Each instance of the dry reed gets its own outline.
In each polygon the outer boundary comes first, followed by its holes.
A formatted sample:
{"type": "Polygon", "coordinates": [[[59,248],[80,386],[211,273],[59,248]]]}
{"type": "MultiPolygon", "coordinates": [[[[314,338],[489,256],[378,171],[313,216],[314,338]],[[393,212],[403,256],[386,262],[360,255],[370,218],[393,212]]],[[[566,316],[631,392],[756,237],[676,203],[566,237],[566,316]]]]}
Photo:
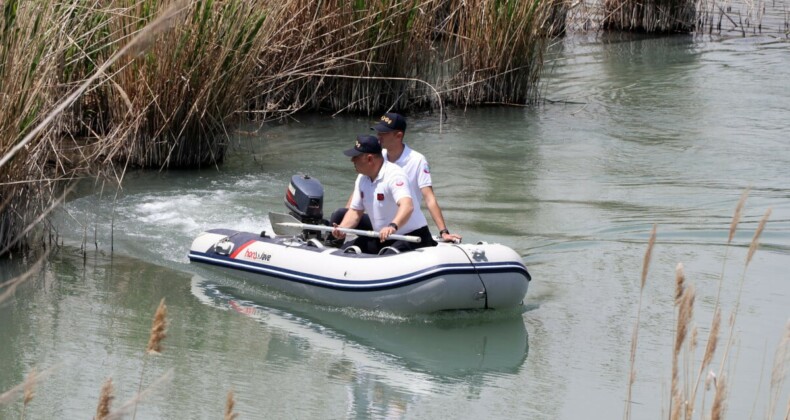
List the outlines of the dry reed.
{"type": "Polygon", "coordinates": [[[640,289],[643,289],[645,285],[650,263],[652,256],[652,251],[655,244],[656,236],[657,225],[654,224],[651,231],[650,237],[648,243],[648,247],[645,254],[643,261],[643,266],[641,278],[641,282],[640,289]]]}
{"type": "MultiPolygon", "coordinates": [[[[775,353],[770,384],[768,409],[767,414],[767,418],[773,418],[774,413],[779,402],[780,395],[787,377],[788,369],[788,365],[790,365],[790,319],[786,324],[781,341],[775,353]]],[[[788,400],[788,409],[790,409],[790,397],[788,400]]],[[[788,416],[788,413],[785,413],[785,420],[788,416]]]]}
{"type": "MultiPolygon", "coordinates": [[[[685,285],[685,275],[682,264],[678,264],[676,270],[676,295],[675,304],[678,313],[676,323],[674,345],[672,360],[671,389],[670,391],[671,399],[670,413],[688,412],[686,406],[689,402],[686,397],[688,393],[680,389],[679,361],[680,355],[690,327],[693,316],[693,306],[695,298],[695,291],[693,285],[685,285]],[[681,404],[681,407],[677,407],[676,404],[681,404]]],[[[696,338],[690,340],[690,348],[694,349],[696,338]]]]}
{"type": "Polygon", "coordinates": [[[154,381],[145,389],[140,391],[130,399],[124,402],[121,406],[116,409],[111,411],[106,418],[106,420],[114,420],[124,418],[130,411],[133,412],[132,419],[136,414],[136,409],[138,404],[146,399],[152,393],[171,381],[174,377],[174,373],[173,369],[170,369],[154,381]]]}
{"type": "MultiPolygon", "coordinates": [[[[669,404],[667,416],[671,419],[692,419],[697,411],[695,407],[698,399],[697,393],[703,374],[712,363],[720,341],[722,314],[719,298],[721,294],[724,275],[723,267],[707,341],[698,370],[693,365],[694,355],[697,351],[697,328],[692,326],[696,289],[687,282],[683,264],[679,263],[676,268],[674,299],[677,312],[672,360],[671,383],[669,393],[669,404]],[[688,375],[692,370],[696,370],[695,378],[688,375]],[[683,355],[684,363],[679,363],[683,355]]],[[[729,319],[729,334],[727,343],[721,357],[721,365],[718,375],[710,370],[706,377],[704,389],[709,390],[711,384],[716,386],[709,418],[714,419],[723,419],[726,409],[727,387],[724,370],[734,336],[734,332],[745,276],[745,272],[759,244],[759,240],[771,213],[770,207],[761,219],[755,232],[745,261],[735,305],[729,319]]],[[[787,373],[786,365],[790,362],[790,320],[784,332],[783,338],[776,352],[772,374],[767,418],[772,418],[777,406],[787,373]]],[[[730,225],[726,248],[730,245],[741,218],[748,190],[741,195],[730,225]]],[[[629,399],[626,403],[626,418],[630,418],[630,389],[633,385],[634,373],[633,358],[632,354],[629,384],[629,399]]],[[[701,419],[705,417],[705,392],[702,397],[701,419]]],[[[644,268],[650,261],[646,255],[643,265],[643,279],[646,272],[644,268]]],[[[635,349],[636,334],[632,338],[632,353],[635,349]]],[[[790,406],[785,417],[790,413],[790,406]]]]}
{"type": "Polygon", "coordinates": [[[647,249],[643,258],[643,266],[640,284],[640,295],[637,310],[637,315],[632,335],[631,343],[629,376],[624,417],[626,420],[631,418],[631,398],[633,385],[636,378],[635,361],[636,357],[638,332],[641,315],[642,301],[648,272],[653,250],[655,243],[657,230],[657,226],[655,223],[652,227],[647,249]]]}
{"type": "MultiPolygon", "coordinates": [[[[167,309],[164,298],[162,298],[155,312],[148,343],[146,347],[145,355],[159,355],[162,351],[162,341],[166,338],[167,316],[167,309]]],[[[139,383],[138,384],[138,394],[142,394],[143,379],[144,378],[148,359],[146,356],[143,361],[143,366],[141,370],[139,383]]],[[[132,413],[132,419],[134,419],[136,415],[136,403],[132,413]]]]}
{"type": "Polygon", "coordinates": [[[726,383],[726,379],[724,375],[720,375],[715,382],[716,390],[713,403],[711,410],[711,420],[721,420],[724,415],[726,407],[727,387],[726,383]]]}
{"type": "Polygon", "coordinates": [[[695,29],[696,5],[694,0],[651,0],[647,1],[635,0],[604,0],[603,5],[604,16],[602,25],[603,29],[635,32],[658,33],[667,33],[676,32],[689,33],[695,29]]]}
{"type": "Polygon", "coordinates": [[[446,103],[462,106],[491,103],[526,103],[536,101],[543,54],[552,36],[563,31],[566,1],[520,2],[466,2],[459,0],[422,0],[414,3],[350,2],[328,3],[305,0],[250,0],[206,1],[110,0],[86,6],[76,0],[55,3],[8,0],[0,37],[0,232],[0,250],[11,244],[28,246],[27,227],[43,222],[53,197],[78,178],[99,175],[115,177],[119,185],[128,166],[173,167],[216,165],[224,159],[229,128],[242,113],[265,118],[278,118],[300,110],[375,113],[385,109],[411,110],[446,103]]]}
{"type": "Polygon", "coordinates": [[[751,260],[758,246],[760,237],[769,218],[772,210],[768,208],[758,224],[751,242],[739,283],[739,287],[734,308],[730,316],[729,327],[729,333],[719,371],[720,373],[720,377],[724,369],[734,337],[734,329],[735,323],[739,309],[742,292],[745,281],[746,271],[751,260]]]}
{"type": "MultiPolygon", "coordinates": [[[[74,75],[75,50],[95,68],[96,60],[85,51],[100,51],[104,49],[91,44],[93,34],[102,32],[105,26],[92,18],[93,8],[79,9],[77,2],[49,5],[45,2],[21,2],[12,0],[6,3],[0,43],[2,62],[0,66],[0,198],[0,256],[18,244],[29,245],[28,233],[43,221],[46,226],[46,217],[65,195],[61,193],[77,179],[93,172],[102,152],[100,147],[79,147],[73,128],[81,123],[74,113],[66,111],[96,79],[107,76],[103,71],[113,63],[114,59],[108,59],[91,75],[79,81],[82,85],[73,91],[66,86],[79,84],[69,78],[74,75]]],[[[155,19],[145,32],[131,39],[115,57],[121,57],[124,51],[149,34],[156,34],[160,21],[155,19]]]]}
{"type": "Polygon", "coordinates": [[[27,402],[30,402],[29,398],[32,398],[32,386],[36,383],[40,382],[60,367],[57,365],[38,373],[34,367],[26,377],[25,381],[0,394],[0,405],[6,404],[14,399],[16,395],[22,393],[27,402]]]}
{"type": "Polygon", "coordinates": [[[754,254],[756,250],[759,245],[759,239],[764,229],[768,219],[771,215],[772,209],[768,208],[764,215],[761,219],[755,232],[749,248],[747,257],[746,262],[747,267],[751,261],[754,254]]]}
{"type": "Polygon", "coordinates": [[[235,405],[234,392],[232,388],[227,394],[225,410],[224,415],[224,420],[233,420],[238,417],[238,414],[233,412],[233,410],[235,405]]]}
{"type": "Polygon", "coordinates": [[[693,285],[688,285],[683,291],[678,308],[678,316],[676,328],[676,332],[674,352],[679,353],[686,338],[693,315],[693,306],[696,295],[693,285]]]}
{"type": "Polygon", "coordinates": [[[24,383],[23,396],[23,405],[21,414],[21,418],[24,419],[26,410],[28,406],[33,399],[35,395],[35,390],[34,392],[37,377],[37,373],[34,367],[29,373],[24,383]]]}
{"type": "Polygon", "coordinates": [[[166,336],[166,330],[167,322],[166,318],[167,314],[167,309],[164,298],[162,298],[154,316],[150,335],[146,351],[149,354],[159,354],[162,350],[162,342],[166,336]]]}
{"type": "Polygon", "coordinates": [[[113,392],[113,386],[112,379],[108,378],[103,384],[101,388],[99,400],[96,411],[95,420],[103,420],[107,419],[110,413],[112,400],[114,399],[113,392]]]}
{"type": "Polygon", "coordinates": [[[676,306],[680,304],[682,296],[685,290],[685,272],[684,267],[682,263],[678,263],[675,270],[676,274],[675,279],[675,296],[674,301],[676,306]]]}
{"type": "Polygon", "coordinates": [[[298,1],[285,2],[287,24],[270,43],[278,47],[265,50],[258,61],[261,71],[254,90],[260,92],[255,99],[255,111],[271,112],[280,109],[323,109],[360,112],[369,114],[389,109],[406,110],[436,106],[440,101],[461,106],[489,103],[524,103],[536,98],[535,82],[542,67],[542,56],[551,34],[559,31],[557,12],[566,3],[559,1],[528,3],[510,1],[493,3],[450,0],[425,0],[409,5],[398,3],[347,3],[329,4],[298,1]]]}
{"type": "MultiPolygon", "coordinates": [[[[722,267],[719,279],[716,298],[714,305],[714,316],[712,317],[710,330],[703,358],[697,373],[696,379],[690,389],[689,393],[686,418],[690,418],[695,406],[697,398],[697,392],[703,374],[708,368],[713,359],[718,344],[721,325],[721,316],[720,302],[721,292],[723,288],[725,270],[728,252],[736,231],[741,219],[744,206],[750,190],[748,187],[742,194],[736,206],[729,228],[728,240],[726,244],[722,267]]],[[[676,286],[676,303],[679,302],[682,286],[676,286]]],[[[715,379],[715,375],[711,371],[708,375],[709,379],[712,374],[715,379]]],[[[704,410],[704,396],[703,398],[703,412],[704,410]]],[[[682,270],[682,264],[678,265],[682,270]]],[[[677,280],[676,283],[683,282],[677,280]]]]}
{"type": "Polygon", "coordinates": [[[705,351],[700,369],[699,377],[701,377],[701,373],[705,370],[712,360],[714,354],[718,343],[718,338],[721,322],[721,310],[717,307],[715,311],[705,351]]]}
{"type": "Polygon", "coordinates": [[[746,188],[742,193],[741,197],[738,202],[735,209],[730,226],[727,244],[731,244],[733,238],[736,231],[738,225],[742,217],[743,208],[750,192],[750,188],[746,188]]]}

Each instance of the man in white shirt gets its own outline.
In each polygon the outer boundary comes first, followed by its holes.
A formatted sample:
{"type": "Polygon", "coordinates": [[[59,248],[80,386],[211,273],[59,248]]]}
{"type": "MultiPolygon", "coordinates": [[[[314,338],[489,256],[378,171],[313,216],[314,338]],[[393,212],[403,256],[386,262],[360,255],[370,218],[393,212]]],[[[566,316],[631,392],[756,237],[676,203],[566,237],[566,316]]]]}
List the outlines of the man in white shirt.
{"type": "Polygon", "coordinates": [[[446,242],[460,242],[463,236],[456,234],[451,234],[447,228],[443,215],[433,191],[430,170],[426,158],[420,153],[412,149],[403,143],[405,132],[407,126],[405,118],[396,113],[386,113],[372,129],[377,132],[379,141],[383,149],[383,157],[389,162],[394,163],[403,168],[409,178],[411,185],[415,209],[419,211],[421,198],[425,200],[426,205],[439,231],[442,240],[446,242]]]}
{"type": "MultiPolygon", "coordinates": [[[[349,207],[342,220],[336,227],[345,228],[356,228],[365,213],[369,216],[373,230],[379,231],[379,239],[360,236],[353,243],[366,253],[377,253],[384,247],[389,246],[402,251],[436,245],[427,227],[427,221],[420,211],[414,213],[414,202],[411,189],[407,175],[400,167],[385,160],[382,155],[381,145],[375,136],[358,136],[354,147],[345,151],[345,155],[350,157],[359,175],[356,180],[349,207]],[[392,241],[387,238],[394,233],[421,237],[422,241],[418,244],[402,241],[392,241]]],[[[345,234],[336,229],[331,234],[337,238],[343,238],[345,234]]]]}

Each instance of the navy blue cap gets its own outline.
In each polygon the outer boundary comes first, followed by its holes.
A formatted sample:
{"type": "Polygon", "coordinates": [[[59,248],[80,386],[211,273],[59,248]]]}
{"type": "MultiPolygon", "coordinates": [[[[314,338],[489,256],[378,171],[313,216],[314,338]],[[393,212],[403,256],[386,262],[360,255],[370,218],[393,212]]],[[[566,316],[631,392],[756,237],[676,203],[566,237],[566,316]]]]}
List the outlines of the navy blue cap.
{"type": "Polygon", "coordinates": [[[405,131],[407,126],[405,118],[399,114],[395,113],[387,113],[382,116],[377,124],[370,129],[380,132],[405,131]]]}
{"type": "Polygon", "coordinates": [[[369,135],[358,135],[356,141],[355,145],[354,147],[343,152],[347,156],[352,157],[357,156],[364,153],[379,154],[379,156],[382,152],[382,148],[377,137],[369,135]]]}

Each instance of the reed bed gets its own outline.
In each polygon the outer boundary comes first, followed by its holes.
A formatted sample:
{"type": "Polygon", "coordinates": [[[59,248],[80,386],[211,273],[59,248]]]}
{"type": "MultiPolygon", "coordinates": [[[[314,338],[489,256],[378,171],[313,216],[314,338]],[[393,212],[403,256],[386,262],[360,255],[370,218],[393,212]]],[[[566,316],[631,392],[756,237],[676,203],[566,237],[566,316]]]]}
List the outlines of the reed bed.
{"type": "Polygon", "coordinates": [[[691,33],[696,27],[697,10],[695,1],[690,0],[603,0],[603,20],[602,25],[603,29],[620,31],[654,33],[691,33]]]}
{"type": "Polygon", "coordinates": [[[604,30],[644,33],[692,33],[696,35],[723,36],[733,36],[768,35],[786,38],[790,37],[790,17],[785,3],[760,0],[721,1],[713,0],[653,0],[646,2],[631,0],[576,0],[569,5],[566,16],[566,25],[569,31],[583,32],[604,30]]]}
{"type": "MultiPolygon", "coordinates": [[[[717,2],[713,0],[697,0],[696,8],[698,16],[695,29],[698,34],[722,34],[733,33],[744,37],[748,35],[756,35],[766,33],[775,33],[787,35],[787,20],[785,19],[784,28],[775,27],[770,23],[765,26],[764,21],[766,13],[771,14],[776,13],[778,7],[776,2],[766,2],[762,0],[744,0],[743,3],[734,4],[727,2],[717,2]]],[[[781,10],[786,12],[783,2],[781,10]]]]}
{"type": "Polygon", "coordinates": [[[101,3],[82,0],[6,0],[0,36],[0,222],[0,252],[46,238],[25,236],[47,216],[73,180],[103,174],[119,186],[128,167],[174,168],[216,165],[224,160],[228,132],[240,117],[280,118],[297,111],[322,110],[371,114],[386,110],[442,109],[443,104],[463,106],[497,103],[527,104],[537,99],[542,57],[550,39],[564,30],[565,0],[546,0],[541,2],[436,0],[381,2],[317,2],[310,0],[199,0],[109,0],[101,3]],[[168,9],[173,13],[155,29],[151,24],[168,9]]]}
{"type": "Polygon", "coordinates": [[[564,30],[564,1],[552,0],[528,3],[519,1],[471,2],[452,0],[435,0],[388,2],[307,2],[301,1],[286,2],[286,26],[260,56],[259,62],[262,69],[256,82],[253,112],[300,109],[351,112],[370,114],[386,110],[437,109],[442,103],[460,106],[500,103],[526,104],[537,99],[536,85],[542,66],[542,55],[550,39],[564,30]]]}
{"type": "MultiPolygon", "coordinates": [[[[58,120],[54,125],[40,133],[36,141],[11,156],[14,146],[36,123],[41,117],[42,112],[52,105],[57,94],[55,84],[58,74],[58,63],[52,58],[64,49],[58,29],[50,25],[63,17],[38,1],[25,2],[9,0],[4,3],[4,12],[0,26],[0,154],[3,158],[0,168],[0,256],[23,237],[23,233],[42,214],[46,213],[63,180],[70,178],[72,174],[63,171],[63,161],[57,153],[53,153],[50,141],[57,130],[58,120]]],[[[66,36],[78,36],[64,27],[66,36]]]]}

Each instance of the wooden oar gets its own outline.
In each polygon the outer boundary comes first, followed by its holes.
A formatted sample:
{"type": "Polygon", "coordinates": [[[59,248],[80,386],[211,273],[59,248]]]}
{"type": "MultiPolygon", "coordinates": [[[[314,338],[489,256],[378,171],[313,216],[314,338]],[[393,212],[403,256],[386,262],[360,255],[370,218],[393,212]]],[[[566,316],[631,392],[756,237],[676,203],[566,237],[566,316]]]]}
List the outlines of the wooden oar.
{"type": "MultiPolygon", "coordinates": [[[[379,232],[336,227],[336,228],[331,226],[317,225],[299,223],[285,222],[275,223],[284,226],[298,228],[308,230],[313,230],[330,232],[336,229],[345,233],[355,234],[359,236],[379,238],[379,232]]],[[[400,240],[413,243],[420,243],[422,238],[415,236],[400,235],[394,234],[388,237],[388,239],[396,240],[400,240]]]]}

